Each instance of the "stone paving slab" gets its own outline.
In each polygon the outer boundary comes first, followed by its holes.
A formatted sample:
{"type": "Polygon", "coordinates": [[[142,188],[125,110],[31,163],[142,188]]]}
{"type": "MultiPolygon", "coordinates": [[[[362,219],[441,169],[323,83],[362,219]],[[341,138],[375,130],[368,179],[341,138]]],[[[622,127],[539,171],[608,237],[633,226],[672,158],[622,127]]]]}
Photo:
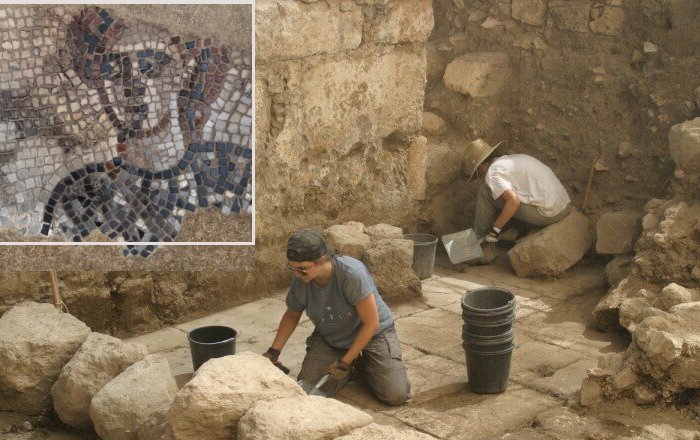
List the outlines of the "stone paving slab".
{"type": "Polygon", "coordinates": [[[174,350],[183,347],[188,346],[187,332],[176,327],[167,327],[154,332],[127,339],[131,342],[137,342],[145,345],[148,349],[150,353],[165,352],[174,350]]]}
{"type": "Polygon", "coordinates": [[[394,416],[411,426],[417,427],[439,438],[449,439],[467,438],[477,440],[498,438],[507,432],[521,429],[531,425],[538,413],[561,404],[558,400],[518,386],[510,386],[504,393],[492,395],[479,395],[465,390],[418,405],[402,408],[395,411],[394,416]]]}
{"type": "Polygon", "coordinates": [[[513,380],[522,385],[534,390],[562,398],[566,398],[579,391],[580,391],[582,382],[587,376],[587,370],[596,367],[598,363],[597,358],[585,358],[557,370],[553,373],[543,377],[539,376],[532,372],[529,374],[523,374],[513,380]]]}

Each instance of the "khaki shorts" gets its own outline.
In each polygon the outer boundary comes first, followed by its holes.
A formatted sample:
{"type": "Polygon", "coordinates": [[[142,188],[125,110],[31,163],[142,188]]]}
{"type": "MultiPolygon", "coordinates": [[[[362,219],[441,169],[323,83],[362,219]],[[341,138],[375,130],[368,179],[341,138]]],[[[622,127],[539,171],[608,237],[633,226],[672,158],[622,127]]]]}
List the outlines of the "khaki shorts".
{"type": "MultiPolygon", "coordinates": [[[[355,363],[357,368],[364,376],[369,386],[380,400],[390,405],[396,406],[404,403],[411,398],[410,384],[407,375],[405,366],[401,358],[401,351],[397,334],[393,324],[381,333],[373,337],[362,351],[362,355],[355,363]]],[[[347,350],[331,347],[315,330],[306,340],[307,350],[298,379],[302,379],[309,383],[314,384],[325,374],[330,364],[341,358],[347,350]]],[[[347,379],[340,381],[329,380],[321,389],[329,397],[333,396],[347,384],[347,379]]]]}

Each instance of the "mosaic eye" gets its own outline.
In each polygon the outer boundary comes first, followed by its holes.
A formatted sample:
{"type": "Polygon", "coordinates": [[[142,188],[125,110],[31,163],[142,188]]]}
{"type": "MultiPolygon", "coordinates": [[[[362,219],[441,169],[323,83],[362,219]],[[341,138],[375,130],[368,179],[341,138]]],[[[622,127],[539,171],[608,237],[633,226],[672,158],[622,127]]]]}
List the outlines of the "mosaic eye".
{"type": "Polygon", "coordinates": [[[153,78],[157,76],[160,70],[158,64],[157,64],[149,60],[140,59],[139,62],[139,70],[141,74],[149,78],[153,78]]]}

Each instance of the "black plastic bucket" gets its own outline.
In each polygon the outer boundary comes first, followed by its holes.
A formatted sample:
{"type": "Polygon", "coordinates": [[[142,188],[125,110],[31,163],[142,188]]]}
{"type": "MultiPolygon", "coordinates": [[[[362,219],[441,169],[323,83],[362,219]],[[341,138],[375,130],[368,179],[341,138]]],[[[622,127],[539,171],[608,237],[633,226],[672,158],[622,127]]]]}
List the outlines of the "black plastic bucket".
{"type": "Polygon", "coordinates": [[[204,363],[209,359],[221,357],[235,354],[235,347],[237,331],[232,328],[224,326],[206,326],[191,330],[188,334],[193,365],[195,371],[204,363]]]}
{"type": "Polygon", "coordinates": [[[463,332],[463,347],[466,349],[472,349],[481,352],[498,352],[513,345],[514,337],[514,331],[511,329],[508,331],[501,334],[491,336],[479,335],[471,333],[465,330],[463,332]]]}
{"type": "Polygon", "coordinates": [[[483,394],[493,394],[505,391],[509,379],[511,360],[513,345],[511,345],[498,351],[479,351],[472,348],[465,349],[465,353],[469,387],[473,392],[483,394]]]}
{"type": "Polygon", "coordinates": [[[491,316],[486,319],[476,319],[472,316],[463,315],[464,323],[463,330],[475,335],[486,336],[493,336],[505,333],[512,329],[512,325],[515,318],[515,314],[514,312],[494,320],[491,316]]]}
{"type": "Polygon", "coordinates": [[[515,296],[509,291],[505,289],[493,287],[484,287],[471,290],[466,292],[461,301],[461,305],[465,319],[472,316],[478,319],[488,317],[495,317],[511,314],[515,310],[516,304],[515,296]]]}
{"type": "Polygon", "coordinates": [[[438,240],[438,238],[432,235],[423,233],[416,233],[412,234],[405,234],[404,239],[412,240],[414,243],[413,262],[412,267],[419,279],[425,279],[431,277],[433,273],[436,249],[438,240]]]}

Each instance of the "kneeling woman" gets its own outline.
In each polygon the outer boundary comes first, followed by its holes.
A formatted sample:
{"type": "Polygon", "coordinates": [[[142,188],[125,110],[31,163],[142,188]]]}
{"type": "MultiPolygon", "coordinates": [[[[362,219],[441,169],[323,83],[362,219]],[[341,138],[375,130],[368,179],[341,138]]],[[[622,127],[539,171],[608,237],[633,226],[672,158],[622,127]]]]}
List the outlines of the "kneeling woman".
{"type": "Polygon", "coordinates": [[[320,389],[330,397],[346,385],[351,371],[356,367],[364,373],[367,382],[379,399],[390,405],[401,405],[411,397],[410,384],[407,377],[406,368],[401,359],[401,352],[392,314],[378,293],[372,278],[363,263],[351,257],[334,255],[318,232],[310,229],[304,229],[295,233],[289,238],[287,250],[288,267],[294,274],[286,300],[287,310],[282,317],[272,345],[264,355],[277,365],[280,352],[298,324],[304,309],[316,328],[306,341],[307,350],[298,379],[314,384],[326,373],[330,373],[334,380],[330,380],[320,389]]]}

